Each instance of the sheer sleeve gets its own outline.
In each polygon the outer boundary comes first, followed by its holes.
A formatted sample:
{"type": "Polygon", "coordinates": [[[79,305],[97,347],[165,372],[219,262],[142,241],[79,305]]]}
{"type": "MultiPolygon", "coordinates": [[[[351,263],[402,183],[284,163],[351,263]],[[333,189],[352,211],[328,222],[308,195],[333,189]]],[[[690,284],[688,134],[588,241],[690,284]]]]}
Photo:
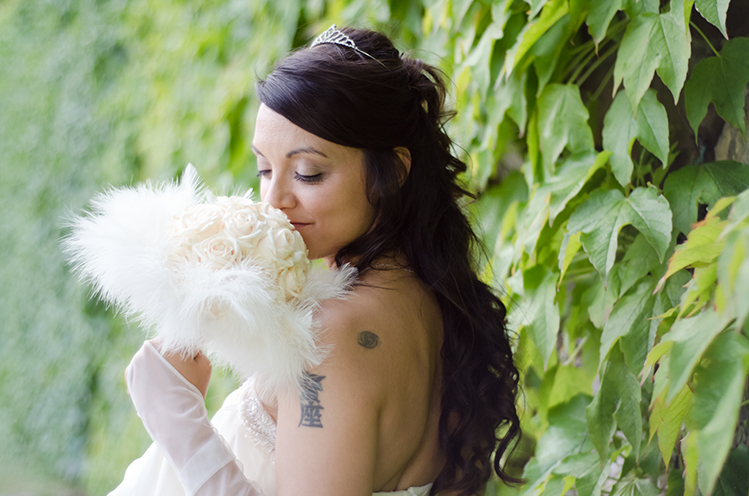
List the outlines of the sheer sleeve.
{"type": "Polygon", "coordinates": [[[188,496],[263,496],[259,486],[245,478],[240,465],[228,444],[209,421],[201,393],[174,368],[156,349],[150,342],[146,342],[136,354],[126,372],[126,378],[131,397],[137,412],[150,436],[163,452],[175,471],[188,496]]]}

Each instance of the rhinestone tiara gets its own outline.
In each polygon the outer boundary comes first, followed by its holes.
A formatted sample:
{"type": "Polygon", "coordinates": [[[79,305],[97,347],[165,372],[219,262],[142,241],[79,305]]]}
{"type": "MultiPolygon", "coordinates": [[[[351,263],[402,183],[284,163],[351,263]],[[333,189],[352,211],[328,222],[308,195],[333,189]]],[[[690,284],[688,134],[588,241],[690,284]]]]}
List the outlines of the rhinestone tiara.
{"type": "Polygon", "coordinates": [[[337,29],[336,25],[334,24],[320,35],[312,42],[311,47],[314,47],[321,44],[334,44],[350,48],[376,61],[378,61],[374,57],[358,48],[352,39],[344,33],[337,29]]]}

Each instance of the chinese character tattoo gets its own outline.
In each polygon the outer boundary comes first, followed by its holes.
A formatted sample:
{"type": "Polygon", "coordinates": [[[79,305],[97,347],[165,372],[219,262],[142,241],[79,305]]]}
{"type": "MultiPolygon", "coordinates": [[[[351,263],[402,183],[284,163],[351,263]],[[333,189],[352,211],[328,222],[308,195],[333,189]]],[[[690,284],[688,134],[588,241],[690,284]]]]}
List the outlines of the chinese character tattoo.
{"type": "Polygon", "coordinates": [[[308,380],[305,383],[304,390],[300,396],[301,402],[301,419],[298,426],[316,427],[321,428],[323,427],[321,420],[322,411],[323,409],[319,398],[319,394],[323,389],[320,382],[326,377],[324,376],[306,373],[305,374],[308,380]]]}

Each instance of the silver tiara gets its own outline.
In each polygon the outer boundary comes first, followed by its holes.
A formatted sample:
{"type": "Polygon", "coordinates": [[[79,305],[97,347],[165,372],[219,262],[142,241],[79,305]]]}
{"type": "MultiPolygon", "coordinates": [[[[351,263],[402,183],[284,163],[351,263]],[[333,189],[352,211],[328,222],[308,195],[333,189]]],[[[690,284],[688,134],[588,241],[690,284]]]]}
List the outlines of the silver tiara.
{"type": "Polygon", "coordinates": [[[321,44],[335,44],[347,47],[353,49],[377,62],[377,59],[360,49],[356,45],[352,39],[344,33],[337,29],[336,25],[334,24],[320,35],[312,42],[311,47],[314,47],[321,44]]]}

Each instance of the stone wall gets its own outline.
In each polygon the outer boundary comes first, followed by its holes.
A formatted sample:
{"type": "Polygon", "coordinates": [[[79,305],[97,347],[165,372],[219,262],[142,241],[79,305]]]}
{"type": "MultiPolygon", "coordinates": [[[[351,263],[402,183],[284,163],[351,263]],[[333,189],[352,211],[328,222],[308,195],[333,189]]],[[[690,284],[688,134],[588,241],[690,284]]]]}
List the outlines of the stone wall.
{"type": "MultiPolygon", "coordinates": [[[[722,133],[715,147],[715,160],[732,160],[744,163],[749,165],[749,146],[746,138],[742,135],[741,131],[734,128],[730,124],[725,123],[722,133]]],[[[745,126],[749,129],[749,86],[745,92],[745,104],[744,108],[745,114],[745,126]]]]}

